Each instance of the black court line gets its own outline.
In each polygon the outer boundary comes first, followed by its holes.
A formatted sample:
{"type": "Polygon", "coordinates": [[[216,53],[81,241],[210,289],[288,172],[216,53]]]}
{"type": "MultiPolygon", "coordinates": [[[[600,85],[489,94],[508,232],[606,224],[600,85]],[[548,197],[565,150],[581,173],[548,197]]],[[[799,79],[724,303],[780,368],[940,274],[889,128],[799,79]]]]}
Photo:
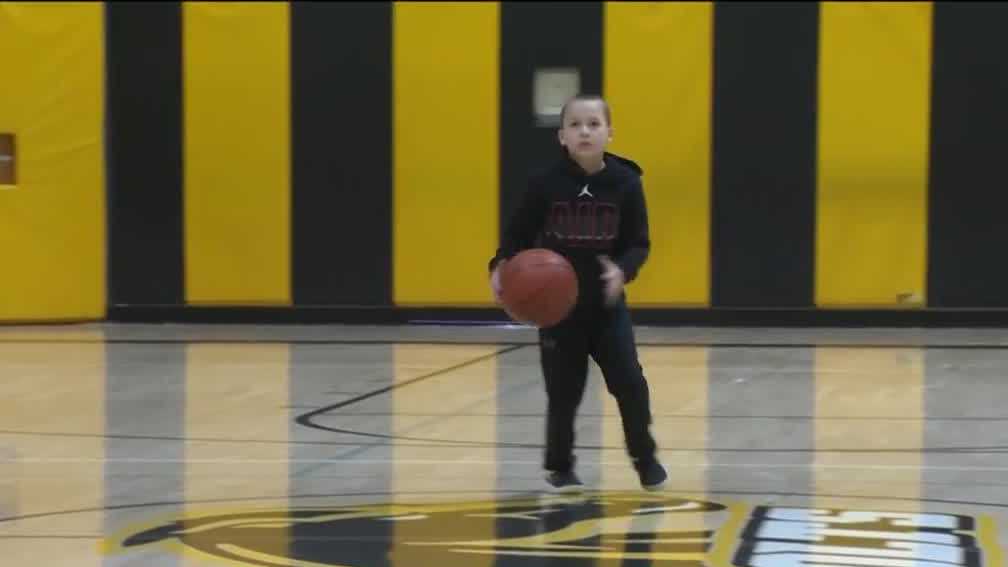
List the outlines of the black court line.
{"type": "MultiPolygon", "coordinates": [[[[876,449],[850,448],[778,448],[770,447],[754,448],[668,447],[662,446],[659,451],[663,453],[687,452],[718,453],[761,454],[783,453],[796,454],[855,454],[859,455],[898,454],[990,454],[1008,453],[1008,446],[923,447],[876,449]]],[[[539,443],[498,442],[441,439],[381,434],[345,429],[331,428],[312,423],[309,427],[350,435],[384,440],[387,442],[360,443],[362,449],[383,446],[405,446],[437,448],[501,448],[542,450],[546,445],[539,443]],[[399,440],[417,443],[413,445],[400,444],[399,440]]],[[[586,451],[622,451],[626,449],[622,446],[576,445],[574,449],[586,451]]],[[[334,459],[333,464],[339,461],[334,459]]]]}
{"type": "MultiPolygon", "coordinates": [[[[298,441],[253,439],[195,438],[171,436],[158,436],[45,432],[0,430],[0,435],[84,438],[96,438],[151,441],[191,441],[212,443],[265,444],[358,447],[394,446],[402,447],[445,448],[467,448],[478,446],[511,447],[541,449],[544,445],[526,444],[492,444],[488,442],[440,440],[423,443],[400,443],[401,437],[393,437],[387,442],[361,441],[357,442],[341,441],[298,441]]],[[[1008,446],[964,446],[962,447],[942,447],[878,450],[850,449],[803,449],[775,448],[763,449],[737,448],[718,448],[662,447],[661,452],[750,453],[781,453],[804,452],[870,454],[886,452],[899,453],[946,453],[953,454],[962,453],[993,454],[1008,453],[1008,446]]],[[[625,450],[622,446],[575,446],[581,450],[616,451],[625,450]]],[[[348,435],[370,437],[369,433],[348,431],[348,435]]]]}
{"type": "MultiPolygon", "coordinates": [[[[666,420],[779,420],[836,422],[995,422],[1001,422],[1008,421],[1008,417],[947,417],[905,418],[882,416],[833,416],[826,418],[810,416],[690,416],[679,414],[659,414],[652,412],[651,417],[666,420]]],[[[399,412],[341,412],[339,416],[370,417],[375,418],[379,417],[398,416],[410,418],[543,418],[542,413],[532,414],[466,414],[462,413],[442,414],[422,414],[399,412]]],[[[612,415],[579,413],[578,418],[604,418],[619,419],[619,415],[612,415]]]]}
{"type": "MultiPolygon", "coordinates": [[[[513,344],[507,348],[389,386],[368,392],[347,400],[316,409],[296,417],[295,422],[304,426],[329,432],[389,441],[382,442],[295,441],[283,440],[202,438],[168,436],[93,434],[0,430],[0,434],[15,435],[79,437],[117,439],[275,444],[366,447],[392,445],[417,447],[442,448],[485,447],[542,449],[545,445],[533,443],[507,443],[426,438],[389,435],[328,427],[314,422],[313,417],[389,392],[394,389],[413,384],[523,348],[527,344],[513,344]]],[[[688,452],[693,451],[743,453],[806,453],[810,452],[868,454],[917,453],[973,453],[990,454],[1008,452],[1008,446],[966,446],[962,447],[945,447],[897,448],[880,450],[848,449],[738,448],[698,448],[668,447],[661,450],[671,452],[688,452]]],[[[701,419],[818,419],[811,416],[675,416],[701,419]]],[[[918,421],[956,420],[961,421],[1001,421],[1008,418],[994,417],[951,417],[947,418],[926,418],[918,421]]],[[[592,446],[576,446],[579,450],[622,450],[622,447],[592,446]]],[[[900,419],[887,417],[871,418],[839,418],[834,419],[864,420],[869,419],[889,420],[900,419]]],[[[402,344],[402,341],[380,341],[373,344],[402,344]]],[[[189,341],[169,341],[151,340],[152,343],[172,343],[189,341]]],[[[522,416],[542,417],[538,414],[515,414],[522,416]]],[[[468,343],[483,346],[493,346],[486,343],[468,343]]],[[[105,341],[66,341],[71,342],[109,342],[105,341]]],[[[255,342],[292,342],[288,341],[250,341],[255,342]]],[[[919,420],[916,418],[904,418],[903,420],[919,420]]],[[[44,343],[61,341],[36,341],[44,343]]],[[[748,347],[761,345],[743,345],[748,347]]],[[[848,348],[843,345],[831,345],[848,348]]]]}
{"type": "Polygon", "coordinates": [[[40,539],[91,539],[100,540],[106,537],[102,535],[0,535],[0,540],[9,539],[33,539],[31,540],[40,539]]]}
{"type": "Polygon", "coordinates": [[[94,438],[148,441],[188,441],[214,443],[266,444],[302,445],[341,446],[360,446],[362,442],[336,441],[299,441],[228,438],[210,438],[175,436],[139,435],[117,434],[97,434],[58,432],[21,431],[17,430],[0,430],[0,435],[9,435],[49,437],[94,438]]]}
{"type": "MultiPolygon", "coordinates": [[[[362,443],[355,448],[331,457],[332,462],[346,461],[373,449],[376,445],[369,443],[362,443]]],[[[455,414],[437,414],[431,416],[419,423],[411,425],[406,431],[427,427],[434,423],[443,421],[447,418],[454,417],[455,414]]],[[[524,389],[539,380],[532,380],[524,382],[517,381],[509,385],[506,390],[497,392],[497,396],[504,396],[516,391],[524,389]]],[[[326,465],[316,464],[301,469],[297,474],[303,475],[326,465]]],[[[422,446],[426,448],[444,448],[446,445],[436,444],[416,444],[415,446],[422,446]]],[[[465,407],[471,407],[483,404],[486,400],[474,400],[465,407]]],[[[382,446],[386,445],[393,446],[393,444],[378,443],[382,446]]],[[[396,442],[395,446],[399,446],[396,442]]]]}
{"type": "MultiPolygon", "coordinates": [[[[314,417],[388,392],[394,389],[413,384],[520,349],[526,345],[516,345],[389,386],[374,390],[340,402],[319,408],[296,417],[295,422],[303,426],[334,433],[383,440],[387,442],[292,441],[286,440],[200,438],[169,436],[94,434],[0,430],[0,435],[56,436],[139,440],[190,441],[228,443],[347,446],[364,448],[389,445],[434,448],[456,448],[481,447],[543,449],[544,444],[473,441],[400,436],[329,427],[313,422],[314,417]]],[[[662,452],[746,453],[845,453],[849,454],[962,453],[994,454],[1008,452],[1008,446],[965,446],[961,447],[930,447],[869,450],[854,448],[819,449],[811,448],[717,448],[662,447],[662,452]]],[[[1008,418],[996,417],[901,418],[879,417],[858,417],[854,418],[834,417],[833,420],[870,420],[931,421],[949,420],[962,421],[1002,421],[1008,418]]],[[[671,416],[681,418],[712,419],[787,419],[800,420],[823,419],[810,416],[671,416]]],[[[623,450],[622,446],[577,445],[578,450],[623,450]]],[[[513,414],[522,417],[542,417],[538,414],[513,414]]],[[[455,417],[455,414],[432,414],[432,416],[455,417]]]]}
{"type": "MultiPolygon", "coordinates": [[[[388,392],[395,389],[449,373],[455,370],[511,352],[523,347],[515,346],[482,356],[399,383],[388,386],[297,416],[295,422],[303,426],[328,432],[384,440],[388,442],[362,443],[356,452],[378,446],[397,444],[401,441],[409,441],[441,448],[455,447],[544,449],[545,445],[541,443],[515,443],[442,439],[386,434],[331,427],[314,422],[315,417],[388,392]]],[[[1000,446],[981,447],[925,447],[877,449],[845,448],[824,449],[818,448],[688,448],[680,447],[662,448],[662,452],[755,453],[785,453],[866,454],[971,453],[991,454],[1008,451],[1008,447],[1000,446]]],[[[600,451],[611,450],[622,450],[623,446],[575,445],[575,449],[600,451]]],[[[434,414],[438,417],[455,417],[455,414],[434,414]]]]}
{"type": "MultiPolygon", "coordinates": [[[[440,346],[480,346],[521,347],[538,345],[537,340],[519,341],[493,341],[411,340],[294,339],[290,340],[280,339],[99,339],[95,340],[73,339],[5,339],[0,336],[0,344],[207,344],[261,344],[379,346],[397,345],[440,346]]],[[[780,349],[906,349],[929,350],[1008,350],[1008,344],[911,344],[825,343],[782,343],[690,341],[636,341],[637,347],[682,348],[757,348],[780,349]]]]}
{"type": "Polygon", "coordinates": [[[403,387],[436,377],[477,363],[492,359],[504,354],[523,348],[524,345],[513,346],[485,355],[474,358],[452,366],[440,369],[430,373],[388,386],[371,391],[349,399],[297,416],[294,421],[303,426],[335,432],[341,431],[319,426],[311,421],[314,416],[347,406],[385,393],[403,387]]]}
{"type": "MultiPolygon", "coordinates": [[[[349,492],[214,499],[158,501],[64,510],[12,516],[0,517],[0,524],[24,520],[77,514],[160,507],[176,507],[188,504],[207,504],[273,501],[286,501],[313,498],[416,496],[423,495],[450,495],[454,496],[466,494],[483,495],[487,494],[508,495],[515,499],[538,498],[542,492],[526,490],[506,490],[480,491],[467,490],[463,491],[383,491],[349,492]]],[[[783,497],[834,498],[896,501],[975,506],[993,508],[1008,508],[1008,503],[998,503],[926,498],[917,498],[869,495],[850,495],[795,492],[760,491],[707,490],[702,492],[706,498],[715,498],[720,495],[783,497]]],[[[699,493],[696,489],[670,487],[661,494],[673,499],[678,494],[688,498],[699,493]]],[[[343,508],[353,507],[354,503],[337,506],[343,508]]],[[[368,506],[374,503],[362,503],[358,506],[368,506]]],[[[604,495],[606,491],[597,492],[604,495]]],[[[611,491],[618,493],[625,491],[611,491]]]]}

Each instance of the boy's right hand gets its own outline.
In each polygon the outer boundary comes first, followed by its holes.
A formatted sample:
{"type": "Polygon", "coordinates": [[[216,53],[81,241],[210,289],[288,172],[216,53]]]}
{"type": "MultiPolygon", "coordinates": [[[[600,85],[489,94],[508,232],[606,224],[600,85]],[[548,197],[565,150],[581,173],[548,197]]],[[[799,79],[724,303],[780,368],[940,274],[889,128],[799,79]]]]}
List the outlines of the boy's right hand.
{"type": "Polygon", "coordinates": [[[491,273],[490,280],[491,289],[494,297],[494,301],[499,305],[502,303],[501,296],[500,270],[505,261],[506,260],[501,260],[495,267],[491,273]]]}

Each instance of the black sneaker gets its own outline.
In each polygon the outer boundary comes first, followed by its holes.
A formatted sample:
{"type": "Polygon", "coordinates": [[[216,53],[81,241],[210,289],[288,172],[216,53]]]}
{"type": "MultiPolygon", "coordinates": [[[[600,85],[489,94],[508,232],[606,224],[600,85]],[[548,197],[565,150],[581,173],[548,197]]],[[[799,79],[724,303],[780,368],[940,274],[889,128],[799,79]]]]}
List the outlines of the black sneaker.
{"type": "Polygon", "coordinates": [[[641,485],[645,490],[652,491],[657,491],[663,489],[668,477],[666,470],[658,461],[652,461],[649,463],[638,467],[635,465],[640,481],[641,485]]]}
{"type": "Polygon", "coordinates": [[[546,481],[551,487],[551,492],[564,493],[579,492],[585,487],[578,477],[573,471],[567,472],[563,472],[549,471],[546,476],[546,481]]]}

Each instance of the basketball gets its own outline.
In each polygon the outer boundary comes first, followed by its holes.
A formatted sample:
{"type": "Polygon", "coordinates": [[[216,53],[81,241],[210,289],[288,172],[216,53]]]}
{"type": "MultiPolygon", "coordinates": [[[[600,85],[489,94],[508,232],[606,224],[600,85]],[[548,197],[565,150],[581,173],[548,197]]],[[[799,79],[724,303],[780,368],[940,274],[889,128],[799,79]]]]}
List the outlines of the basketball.
{"type": "Polygon", "coordinates": [[[501,301],[505,310],[515,321],[532,324],[539,327],[550,327],[565,319],[576,303],[578,295],[578,284],[575,271],[567,259],[551,250],[539,248],[522,251],[503,264],[500,271],[501,301]]]}

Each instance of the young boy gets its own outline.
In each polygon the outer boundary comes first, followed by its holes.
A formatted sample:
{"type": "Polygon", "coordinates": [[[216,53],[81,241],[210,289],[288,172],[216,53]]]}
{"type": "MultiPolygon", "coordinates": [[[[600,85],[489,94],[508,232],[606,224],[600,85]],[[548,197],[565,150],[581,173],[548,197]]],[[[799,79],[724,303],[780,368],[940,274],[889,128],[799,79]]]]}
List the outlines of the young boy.
{"type": "Polygon", "coordinates": [[[549,169],[532,177],[520,207],[507,228],[499,249],[489,264],[491,284],[496,300],[500,302],[499,267],[521,250],[537,247],[549,248],[565,256],[576,270],[579,286],[578,302],[567,319],[552,327],[539,329],[540,358],[548,398],[545,462],[547,481],[557,492],[579,491],[583,485],[574,471],[574,419],[585,389],[589,355],[599,364],[609,392],[615,397],[621,414],[626,446],[643,488],[654,491],[663,487],[668,475],[656,458],[656,444],[649,431],[651,420],[648,386],[639,363],[623,286],[634,280],[648,255],[650,246],[647,213],[641,180],[642,170],[636,163],[605,151],[612,134],[610,109],[602,97],[581,94],[564,104],[558,136],[564,155],[549,169]]]}

